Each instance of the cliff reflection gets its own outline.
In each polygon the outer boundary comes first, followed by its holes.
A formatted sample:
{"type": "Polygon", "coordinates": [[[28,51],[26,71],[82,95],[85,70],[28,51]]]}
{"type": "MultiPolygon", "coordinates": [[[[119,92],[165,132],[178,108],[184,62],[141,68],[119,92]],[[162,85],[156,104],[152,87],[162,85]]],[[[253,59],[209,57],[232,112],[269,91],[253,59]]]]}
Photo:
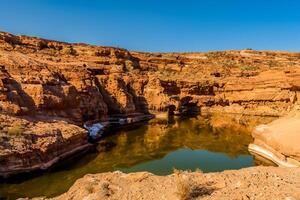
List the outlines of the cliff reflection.
{"type": "Polygon", "coordinates": [[[175,163],[180,163],[180,168],[189,169],[199,167],[204,164],[207,164],[205,171],[221,170],[229,168],[237,168],[254,165],[253,157],[248,153],[247,146],[251,141],[250,131],[256,124],[268,122],[273,119],[263,118],[253,118],[242,116],[229,116],[213,115],[215,116],[180,119],[181,118],[157,119],[153,119],[149,123],[134,130],[119,132],[102,140],[97,147],[97,151],[62,166],[37,177],[18,183],[0,184],[0,193],[5,197],[9,197],[13,199],[18,197],[53,196],[63,193],[79,178],[89,173],[96,173],[112,171],[120,169],[126,171],[143,171],[147,170],[154,173],[163,174],[172,173],[172,167],[178,167],[175,163]],[[175,166],[165,166],[171,161],[161,159],[167,157],[172,161],[175,166]],[[216,165],[224,165],[220,168],[214,166],[218,160],[222,160],[216,165]],[[182,157],[190,159],[186,162],[182,162],[182,157]],[[243,165],[239,164],[244,161],[243,165]]]}
{"type": "Polygon", "coordinates": [[[235,157],[241,155],[248,155],[247,145],[252,141],[250,134],[251,127],[246,124],[238,124],[230,117],[223,118],[222,124],[219,123],[218,116],[213,116],[209,118],[197,117],[199,118],[175,119],[155,119],[151,121],[145,126],[129,132],[121,132],[118,134],[105,139],[106,142],[116,142],[117,144],[114,148],[109,151],[104,153],[106,158],[102,159],[95,159],[93,162],[99,161],[99,165],[110,165],[110,162],[114,162],[114,166],[124,166],[129,167],[148,160],[158,159],[175,150],[181,148],[185,148],[202,150],[207,150],[213,152],[217,152],[226,154],[231,157],[235,157]]]}

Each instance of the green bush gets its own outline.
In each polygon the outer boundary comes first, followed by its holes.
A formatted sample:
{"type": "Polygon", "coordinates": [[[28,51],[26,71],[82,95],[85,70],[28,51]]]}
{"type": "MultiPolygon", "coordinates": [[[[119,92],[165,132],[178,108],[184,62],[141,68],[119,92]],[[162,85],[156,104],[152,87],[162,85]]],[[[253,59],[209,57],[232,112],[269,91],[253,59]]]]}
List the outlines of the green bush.
{"type": "Polygon", "coordinates": [[[7,133],[9,134],[7,135],[13,135],[17,136],[21,135],[24,131],[22,126],[18,125],[14,125],[16,126],[13,126],[9,128],[8,129],[7,133]]]}
{"type": "Polygon", "coordinates": [[[239,68],[243,71],[253,71],[259,69],[255,66],[242,66],[239,68]]]}

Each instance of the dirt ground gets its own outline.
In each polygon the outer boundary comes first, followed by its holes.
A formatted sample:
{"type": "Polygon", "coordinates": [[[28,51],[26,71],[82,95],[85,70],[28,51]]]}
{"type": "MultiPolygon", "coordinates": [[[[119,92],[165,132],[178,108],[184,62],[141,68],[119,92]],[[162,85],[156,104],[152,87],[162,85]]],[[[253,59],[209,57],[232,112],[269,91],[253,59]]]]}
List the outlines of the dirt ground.
{"type": "Polygon", "coordinates": [[[146,172],[126,174],[119,172],[106,173],[87,175],[80,179],[72,186],[68,192],[53,199],[56,200],[78,199],[93,200],[114,200],[142,200],[140,199],[151,200],[166,199],[170,200],[177,199],[181,200],[202,199],[247,199],[264,200],[268,199],[289,200],[296,200],[300,199],[300,168],[259,167],[252,167],[239,170],[230,170],[218,173],[187,172],[175,171],[172,175],[166,176],[156,176],[146,172]]]}

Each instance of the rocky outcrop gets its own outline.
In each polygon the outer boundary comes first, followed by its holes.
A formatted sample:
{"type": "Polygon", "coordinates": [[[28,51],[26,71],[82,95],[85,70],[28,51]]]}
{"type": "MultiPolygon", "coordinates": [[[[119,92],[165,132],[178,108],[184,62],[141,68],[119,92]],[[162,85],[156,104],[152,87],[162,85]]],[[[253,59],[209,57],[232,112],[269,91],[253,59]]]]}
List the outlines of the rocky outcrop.
{"type": "Polygon", "coordinates": [[[261,125],[256,127],[251,135],[254,137],[254,143],[249,145],[249,151],[253,153],[254,155],[258,155],[262,157],[272,161],[280,166],[291,167],[300,167],[300,147],[299,143],[300,135],[300,112],[296,110],[291,113],[287,116],[274,121],[267,125],[261,125]]]}
{"type": "Polygon", "coordinates": [[[87,175],[80,179],[71,187],[69,191],[62,195],[53,199],[61,200],[76,199],[128,199],[134,200],[135,199],[159,199],[163,200],[176,199],[260,199],[296,199],[300,198],[300,193],[299,189],[300,183],[300,173],[299,169],[294,170],[271,167],[256,167],[246,169],[226,171],[219,173],[206,173],[196,172],[192,173],[182,172],[177,172],[168,176],[156,176],[152,174],[144,172],[140,173],[124,174],[120,172],[87,175]]]}
{"type": "MultiPolygon", "coordinates": [[[[0,60],[1,70],[0,107],[2,112],[20,115],[43,114],[43,115],[68,118],[79,124],[89,120],[105,120],[114,114],[147,113],[151,110],[164,110],[173,109],[180,114],[192,107],[198,107],[201,111],[239,113],[254,115],[264,115],[279,116],[284,114],[299,100],[300,90],[300,53],[256,51],[250,50],[201,53],[154,53],[130,52],[124,49],[94,46],[83,44],[72,44],[24,36],[16,36],[1,32],[0,37],[0,60]]],[[[194,111],[198,109],[190,109],[194,111]]]]}
{"type": "Polygon", "coordinates": [[[83,152],[89,149],[92,146],[86,141],[88,136],[87,131],[75,125],[72,125],[62,120],[49,120],[41,118],[40,119],[18,118],[6,115],[0,114],[1,129],[0,138],[0,176],[7,177],[15,174],[37,170],[47,169],[54,164],[68,156],[83,152]]]}
{"type": "MultiPolygon", "coordinates": [[[[260,52],[249,50],[243,51],[230,51],[224,52],[169,54],[144,54],[135,52],[131,54],[142,60],[146,60],[152,65],[152,70],[156,69],[155,76],[158,80],[155,86],[156,90],[152,89],[152,93],[159,97],[162,102],[168,102],[167,105],[175,105],[176,109],[180,110],[181,103],[183,99],[191,99],[183,105],[196,105],[201,108],[201,111],[214,112],[240,113],[252,115],[277,116],[281,116],[288,112],[298,100],[299,92],[299,53],[271,52],[260,52]]],[[[145,68],[145,62],[141,62],[142,68],[145,68]]],[[[153,107],[159,107],[156,102],[153,107]]],[[[156,97],[154,102],[160,101],[156,97]]]]}

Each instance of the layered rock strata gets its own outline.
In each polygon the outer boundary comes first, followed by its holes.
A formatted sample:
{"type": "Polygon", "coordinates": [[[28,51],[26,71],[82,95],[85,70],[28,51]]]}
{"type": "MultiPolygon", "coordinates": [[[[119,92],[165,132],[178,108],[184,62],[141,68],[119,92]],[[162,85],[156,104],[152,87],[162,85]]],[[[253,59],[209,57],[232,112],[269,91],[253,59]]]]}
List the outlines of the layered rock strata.
{"type": "Polygon", "coordinates": [[[46,120],[42,118],[38,120],[27,118],[18,118],[6,115],[0,114],[0,176],[5,177],[21,173],[46,169],[61,160],[71,155],[75,155],[84,151],[92,146],[87,141],[88,134],[86,130],[74,125],[68,123],[62,120],[46,120]]]}
{"type": "MultiPolygon", "coordinates": [[[[265,116],[280,116],[290,111],[300,99],[300,53],[261,51],[248,50],[200,53],[157,53],[131,52],[124,49],[108,47],[95,46],[79,43],[67,43],[25,36],[17,36],[0,31],[0,112],[3,117],[10,117],[16,121],[27,119],[29,124],[36,122],[29,127],[23,126],[18,137],[6,139],[13,142],[1,142],[1,160],[12,160],[4,163],[11,163],[12,169],[5,165],[0,166],[3,172],[11,170],[15,172],[22,168],[27,171],[38,163],[25,163],[18,160],[23,153],[22,149],[15,149],[19,154],[9,153],[17,144],[14,140],[25,137],[29,130],[34,136],[21,141],[29,147],[36,145],[36,152],[32,151],[30,155],[35,160],[46,162],[62,155],[70,149],[86,145],[82,138],[85,134],[82,125],[111,121],[117,118],[130,119],[134,116],[141,119],[153,111],[167,111],[171,114],[196,114],[200,112],[234,113],[265,116]],[[44,143],[36,143],[38,135],[53,138],[56,153],[46,153],[44,159],[40,152],[44,151],[44,143]],[[73,136],[79,134],[81,139],[64,138],[65,130],[60,127],[60,123],[66,123],[66,127],[77,127],[71,130],[73,136]],[[60,119],[47,127],[47,122],[60,119]],[[43,128],[39,128],[35,123],[43,124],[43,128]],[[47,136],[48,130],[53,134],[47,136]],[[46,121],[42,119],[38,116],[42,116],[46,121]]],[[[7,137],[8,133],[3,131],[3,137],[7,137]]]]}
{"type": "Polygon", "coordinates": [[[122,49],[81,44],[72,44],[24,36],[17,36],[1,32],[0,37],[0,92],[0,104],[1,112],[16,115],[26,115],[41,114],[49,116],[66,117],[79,124],[88,120],[105,120],[115,114],[147,113],[151,110],[166,110],[170,109],[177,112],[195,107],[205,111],[237,113],[278,116],[285,114],[300,98],[300,53],[256,51],[251,50],[198,53],[154,53],[132,52],[122,49]]]}
{"type": "Polygon", "coordinates": [[[249,151],[256,155],[263,157],[270,160],[280,166],[287,167],[300,167],[300,147],[299,143],[300,139],[300,112],[297,110],[291,113],[287,116],[274,121],[269,124],[257,126],[254,130],[252,134],[254,138],[254,142],[249,145],[249,151]]]}

